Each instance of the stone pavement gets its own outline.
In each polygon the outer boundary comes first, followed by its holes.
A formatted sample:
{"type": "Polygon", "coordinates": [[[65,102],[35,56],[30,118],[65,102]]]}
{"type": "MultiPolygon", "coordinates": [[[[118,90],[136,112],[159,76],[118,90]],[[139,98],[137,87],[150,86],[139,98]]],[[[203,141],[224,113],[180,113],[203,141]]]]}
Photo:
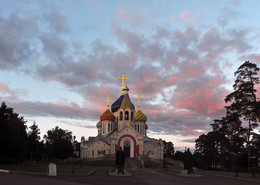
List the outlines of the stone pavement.
{"type": "Polygon", "coordinates": [[[96,171],[92,174],[88,176],[79,175],[77,176],[62,176],[52,177],[40,175],[27,175],[7,173],[0,173],[0,184],[7,185],[19,185],[23,184],[30,185],[78,185],[82,184],[91,185],[128,185],[132,184],[139,185],[179,185],[221,185],[225,184],[230,185],[255,185],[260,183],[258,182],[254,182],[233,178],[220,177],[216,176],[204,175],[202,177],[196,178],[187,177],[170,174],[164,173],[157,170],[147,169],[141,169],[129,170],[133,174],[131,177],[127,177],[109,176],[108,170],[112,168],[98,167],[96,171]]]}

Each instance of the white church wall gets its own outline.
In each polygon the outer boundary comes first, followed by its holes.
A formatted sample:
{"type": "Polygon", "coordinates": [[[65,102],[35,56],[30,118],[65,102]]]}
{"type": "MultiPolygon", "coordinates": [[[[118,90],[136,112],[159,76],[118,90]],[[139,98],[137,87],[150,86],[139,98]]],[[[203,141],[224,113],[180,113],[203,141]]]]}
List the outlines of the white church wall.
{"type": "Polygon", "coordinates": [[[95,158],[102,157],[107,154],[110,154],[111,153],[110,148],[110,146],[106,143],[102,141],[98,140],[96,141],[90,145],[87,149],[87,158],[95,158]]]}

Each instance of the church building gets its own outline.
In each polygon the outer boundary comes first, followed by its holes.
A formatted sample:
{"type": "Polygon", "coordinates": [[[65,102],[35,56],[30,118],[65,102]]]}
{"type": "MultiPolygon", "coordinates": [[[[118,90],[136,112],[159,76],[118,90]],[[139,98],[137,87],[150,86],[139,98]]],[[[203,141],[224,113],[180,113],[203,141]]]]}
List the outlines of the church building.
{"type": "Polygon", "coordinates": [[[101,114],[100,120],[96,125],[98,133],[97,137],[90,137],[87,139],[84,137],[81,138],[81,149],[80,153],[82,158],[101,158],[105,156],[112,156],[116,154],[120,147],[124,150],[126,157],[138,157],[147,156],[156,159],[163,159],[163,154],[164,148],[162,139],[157,139],[149,138],[147,135],[148,124],[147,123],[147,116],[141,111],[140,104],[141,99],[139,95],[138,101],[139,105],[136,111],[134,104],[131,102],[129,94],[129,89],[125,83],[127,79],[124,74],[122,74],[120,80],[122,80],[122,93],[118,99],[114,102],[110,109],[109,102],[110,97],[107,95],[107,110],[101,114]]]}

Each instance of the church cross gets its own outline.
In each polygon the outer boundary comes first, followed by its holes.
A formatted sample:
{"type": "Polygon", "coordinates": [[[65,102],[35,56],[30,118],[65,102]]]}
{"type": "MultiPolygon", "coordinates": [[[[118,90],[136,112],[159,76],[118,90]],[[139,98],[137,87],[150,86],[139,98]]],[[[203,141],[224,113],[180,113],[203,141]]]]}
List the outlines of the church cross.
{"type": "Polygon", "coordinates": [[[138,109],[140,109],[140,102],[142,99],[140,96],[137,98],[138,102],[138,109]]]}
{"type": "Polygon", "coordinates": [[[126,81],[129,79],[124,77],[126,77],[124,73],[121,75],[121,79],[120,76],[118,79],[122,80],[121,86],[122,84],[122,90],[125,86],[125,83],[128,83],[126,81]]]}
{"type": "Polygon", "coordinates": [[[109,109],[109,99],[111,99],[111,98],[108,94],[107,97],[104,99],[107,99],[107,109],[109,109]]]}

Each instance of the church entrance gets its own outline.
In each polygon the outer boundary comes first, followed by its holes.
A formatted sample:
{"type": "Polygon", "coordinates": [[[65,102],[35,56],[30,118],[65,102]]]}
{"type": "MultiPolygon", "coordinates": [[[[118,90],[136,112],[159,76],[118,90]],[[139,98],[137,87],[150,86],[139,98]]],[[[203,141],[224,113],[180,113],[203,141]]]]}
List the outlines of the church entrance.
{"type": "Polygon", "coordinates": [[[124,149],[125,157],[128,157],[129,159],[130,155],[130,143],[127,139],[124,143],[124,149]]]}
{"type": "Polygon", "coordinates": [[[131,158],[135,157],[138,153],[138,150],[136,150],[137,147],[135,138],[131,135],[130,135],[124,134],[126,135],[121,136],[118,141],[118,146],[122,147],[122,150],[124,150],[125,157],[129,157],[131,158]]]}

